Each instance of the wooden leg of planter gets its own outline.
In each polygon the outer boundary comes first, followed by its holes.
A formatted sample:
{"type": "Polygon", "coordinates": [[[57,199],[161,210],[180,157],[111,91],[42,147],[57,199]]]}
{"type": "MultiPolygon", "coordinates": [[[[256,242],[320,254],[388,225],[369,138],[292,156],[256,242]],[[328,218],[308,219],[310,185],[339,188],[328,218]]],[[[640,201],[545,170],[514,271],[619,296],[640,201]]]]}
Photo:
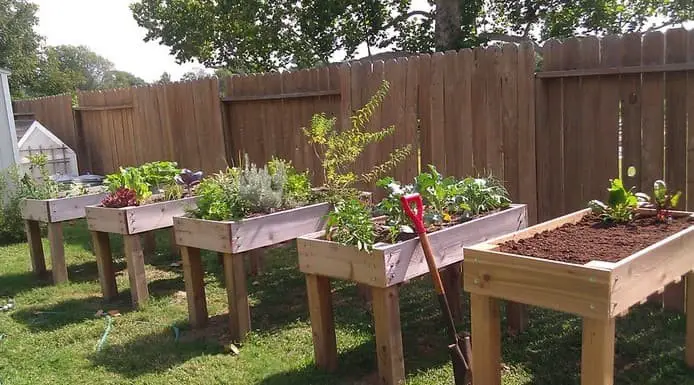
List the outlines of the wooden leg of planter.
{"type": "Polygon", "coordinates": [[[142,234],[142,244],[143,248],[144,256],[149,259],[155,255],[156,251],[156,235],[154,231],[149,231],[142,234]]]}
{"type": "Polygon", "coordinates": [[[257,249],[251,250],[247,253],[249,259],[250,265],[250,275],[255,276],[261,274],[263,270],[263,266],[264,250],[262,249],[257,249]]]}
{"type": "Polygon", "coordinates": [[[337,369],[337,353],[335,329],[332,300],[330,280],[326,277],[310,274],[306,274],[306,278],[308,301],[313,338],[314,352],[316,365],[320,368],[329,371],[333,371],[337,369]]]}
{"type": "Polygon", "coordinates": [[[206,304],[206,300],[204,284],[204,277],[200,253],[200,249],[189,247],[181,247],[182,262],[186,292],[189,316],[189,321],[194,328],[202,327],[206,325],[208,318],[208,312],[206,304]]]}
{"type": "Polygon", "coordinates": [[[612,385],[614,377],[614,358],[615,336],[615,318],[603,319],[597,319],[583,318],[582,352],[581,361],[581,385],[612,385]]]}
{"type": "Polygon", "coordinates": [[[52,271],[53,283],[57,284],[69,281],[68,280],[68,276],[63,239],[63,232],[61,223],[48,223],[48,235],[52,266],[52,271]]]}
{"type": "Polygon", "coordinates": [[[38,221],[29,220],[25,220],[25,229],[29,246],[32,270],[36,274],[40,276],[45,276],[46,272],[45,258],[44,256],[39,223],[38,221]]]}
{"type": "Polygon", "coordinates": [[[441,271],[444,287],[453,318],[456,323],[461,323],[463,320],[463,312],[461,299],[462,277],[462,262],[450,265],[441,271]]]}
{"type": "Polygon", "coordinates": [[[144,255],[139,235],[124,235],[123,240],[129,278],[133,307],[141,307],[147,303],[149,296],[145,271],[144,255]]]}
{"type": "Polygon", "coordinates": [[[686,343],[685,347],[686,357],[686,362],[689,367],[694,367],[694,272],[689,272],[686,276],[686,343]]]}
{"type": "Polygon", "coordinates": [[[231,336],[234,341],[239,342],[243,340],[245,336],[250,330],[250,310],[248,300],[248,292],[246,282],[246,274],[244,266],[244,259],[242,254],[224,254],[224,267],[225,281],[228,299],[231,336]]]}
{"type": "Polygon", "coordinates": [[[472,368],[474,385],[501,385],[501,342],[500,307],[497,299],[487,296],[476,294],[470,294],[471,310],[470,308],[471,324],[472,356],[472,368]]]}
{"type": "Polygon", "coordinates": [[[109,234],[104,232],[91,231],[92,241],[96,258],[99,279],[103,296],[107,301],[117,296],[117,288],[116,284],[115,273],[110,246],[109,234]]]}
{"type": "Polygon", "coordinates": [[[685,294],[685,289],[684,280],[676,283],[672,283],[666,286],[663,296],[663,305],[665,309],[680,312],[684,312],[685,294]]]}
{"type": "Polygon", "coordinates": [[[507,326],[509,334],[516,335],[523,332],[527,328],[528,320],[528,312],[527,305],[515,302],[509,301],[506,304],[506,308],[507,326]]]}
{"type": "Polygon", "coordinates": [[[175,257],[179,255],[180,251],[179,247],[177,245],[176,240],[175,231],[173,227],[172,226],[169,232],[169,238],[170,236],[169,244],[171,256],[175,258],[175,257]]]}
{"type": "Polygon", "coordinates": [[[373,315],[375,327],[376,343],[379,377],[379,384],[388,385],[396,385],[405,383],[405,376],[404,359],[401,330],[398,286],[393,286],[386,288],[372,288],[372,297],[373,315]]]}

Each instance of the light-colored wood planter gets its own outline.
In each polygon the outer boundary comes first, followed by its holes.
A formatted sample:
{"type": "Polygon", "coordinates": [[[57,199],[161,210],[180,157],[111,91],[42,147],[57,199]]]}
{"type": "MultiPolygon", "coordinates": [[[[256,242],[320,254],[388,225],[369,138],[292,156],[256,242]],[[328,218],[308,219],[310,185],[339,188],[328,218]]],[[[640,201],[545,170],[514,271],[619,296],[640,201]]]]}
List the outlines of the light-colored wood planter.
{"type": "Polygon", "coordinates": [[[190,322],[193,327],[201,327],[206,324],[208,317],[200,255],[200,249],[210,250],[222,253],[228,297],[231,332],[233,338],[237,341],[241,341],[250,329],[250,313],[244,265],[244,255],[268,246],[295,239],[299,236],[317,231],[325,226],[325,217],[331,206],[327,202],[236,221],[213,221],[182,217],[174,217],[174,230],[177,245],[181,248],[190,322]]]}
{"type": "Polygon", "coordinates": [[[100,282],[104,298],[108,300],[118,295],[109,237],[110,233],[122,235],[130,285],[133,305],[137,307],[145,304],[149,297],[145,274],[144,261],[145,250],[155,248],[153,231],[173,227],[173,217],[184,215],[186,209],[195,207],[198,197],[190,197],[172,201],[167,201],[138,206],[122,208],[107,208],[99,206],[86,206],[86,216],[88,225],[94,245],[100,282]],[[141,234],[145,242],[144,251],[140,239],[141,234]]]}
{"type": "Polygon", "coordinates": [[[43,276],[46,272],[46,267],[43,247],[41,242],[40,223],[46,223],[48,230],[48,236],[52,267],[52,273],[53,283],[56,284],[68,281],[68,275],[64,249],[63,238],[62,222],[78,219],[85,217],[85,206],[97,204],[105,197],[107,193],[91,194],[74,197],[41,200],[31,199],[25,199],[21,204],[21,211],[25,224],[25,229],[30,249],[31,264],[33,272],[43,276]]]}
{"type": "MultiPolygon", "coordinates": [[[[380,384],[404,384],[405,373],[400,322],[398,285],[429,272],[418,237],[394,244],[377,244],[371,253],[360,251],[354,247],[342,245],[324,239],[324,232],[317,232],[297,238],[300,269],[306,276],[316,364],[323,369],[334,370],[337,366],[337,352],[330,282],[331,278],[348,280],[367,285],[371,291],[377,350],[380,384]]],[[[432,233],[428,236],[435,255],[437,267],[448,270],[447,294],[454,307],[460,307],[460,270],[463,259],[463,245],[471,245],[527,227],[527,205],[512,205],[510,208],[432,233]]]]}
{"type": "MultiPolygon", "coordinates": [[[[694,288],[692,271],[694,267],[694,225],[617,262],[592,261],[582,265],[506,253],[498,251],[498,245],[507,241],[529,238],[541,232],[555,229],[565,224],[578,222],[591,211],[583,210],[483,243],[465,248],[464,275],[464,289],[471,293],[471,308],[473,351],[473,369],[475,385],[500,385],[500,339],[498,298],[575,314],[583,317],[583,341],[581,365],[581,383],[585,385],[611,385],[613,381],[615,318],[628,312],[629,308],[646,300],[649,295],[662,289],[669,283],[681,280],[683,276],[691,283],[687,285],[687,309],[694,305],[694,288]]],[[[694,367],[694,317],[688,315],[686,349],[687,364],[694,367]]],[[[690,216],[688,212],[675,212],[676,216],[690,216]]],[[[641,210],[645,215],[652,215],[653,211],[641,210]]]]}

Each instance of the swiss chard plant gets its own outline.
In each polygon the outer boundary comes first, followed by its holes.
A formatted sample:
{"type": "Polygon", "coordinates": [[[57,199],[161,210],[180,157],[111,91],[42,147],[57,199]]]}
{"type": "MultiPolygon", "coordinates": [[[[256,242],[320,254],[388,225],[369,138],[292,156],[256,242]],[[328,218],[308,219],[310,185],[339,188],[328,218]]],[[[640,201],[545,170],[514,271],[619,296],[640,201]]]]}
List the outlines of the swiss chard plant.
{"type": "Polygon", "coordinates": [[[611,180],[608,190],[608,199],[606,203],[599,200],[592,200],[588,203],[588,207],[592,210],[593,214],[597,215],[603,222],[614,223],[627,223],[633,220],[637,212],[638,207],[647,200],[643,194],[638,194],[633,192],[633,188],[628,190],[625,188],[621,179],[617,178],[611,180]]]}
{"type": "Polygon", "coordinates": [[[646,207],[653,208],[656,210],[656,220],[663,222],[667,222],[671,217],[671,211],[678,205],[682,192],[680,191],[674,192],[669,189],[665,181],[661,180],[655,180],[653,187],[653,191],[651,197],[643,193],[638,193],[636,194],[642,202],[647,202],[643,205],[646,207]]]}
{"type": "MultiPolygon", "coordinates": [[[[177,183],[176,178],[181,176],[182,170],[178,168],[176,162],[164,161],[151,162],[146,163],[138,167],[120,167],[119,172],[107,175],[104,182],[111,194],[115,194],[120,189],[124,188],[133,191],[136,196],[136,201],[140,204],[148,200],[152,196],[154,192],[159,193],[163,192],[166,199],[175,199],[179,198],[184,194],[179,194],[180,190],[171,186],[177,183]]],[[[190,176],[192,185],[188,186],[187,192],[191,193],[192,189],[202,176],[192,172],[190,176]]]]}

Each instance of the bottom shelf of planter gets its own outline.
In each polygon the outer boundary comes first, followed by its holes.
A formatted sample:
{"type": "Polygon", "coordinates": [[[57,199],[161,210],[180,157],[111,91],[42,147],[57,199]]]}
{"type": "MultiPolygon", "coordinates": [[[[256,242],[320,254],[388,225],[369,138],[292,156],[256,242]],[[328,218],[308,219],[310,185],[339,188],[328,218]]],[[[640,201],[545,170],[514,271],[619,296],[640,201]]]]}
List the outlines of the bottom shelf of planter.
{"type": "MultiPolygon", "coordinates": [[[[377,244],[371,253],[360,251],[354,247],[337,244],[324,239],[324,231],[299,237],[297,241],[300,269],[306,276],[307,290],[316,364],[320,368],[331,371],[337,368],[337,350],[330,279],[340,279],[352,281],[368,289],[371,295],[379,376],[379,384],[390,385],[405,384],[405,370],[399,304],[399,286],[409,280],[425,275],[429,272],[419,239],[415,238],[394,244],[377,244]]],[[[512,205],[510,208],[429,234],[437,265],[445,281],[447,296],[453,308],[457,308],[457,319],[462,320],[461,297],[461,264],[463,260],[463,245],[470,245],[523,229],[527,226],[527,213],[525,205],[512,205]]],[[[524,308],[511,304],[507,308],[510,326],[522,330],[524,323],[524,308]]],[[[432,286],[432,300],[435,291],[432,286]]]]}
{"type": "MultiPolygon", "coordinates": [[[[661,290],[669,284],[685,279],[686,285],[686,308],[694,308],[694,226],[687,226],[667,237],[626,257],[615,262],[593,261],[583,264],[565,262],[502,252],[501,245],[509,241],[521,242],[527,246],[534,241],[536,235],[570,224],[577,224],[590,214],[590,210],[583,210],[480,244],[465,248],[464,275],[464,289],[470,291],[474,385],[497,385],[501,383],[500,368],[501,361],[499,299],[508,300],[574,314],[583,317],[583,329],[581,367],[581,385],[613,385],[614,369],[615,318],[626,314],[632,306],[645,302],[650,295],[661,290]]],[[[687,315],[686,362],[691,368],[694,364],[694,311],[687,315]]],[[[673,212],[674,217],[690,217],[693,213],[673,212]]],[[[653,211],[641,210],[643,216],[653,215],[653,211]]],[[[545,234],[544,243],[546,248],[549,235],[545,234]]]]}

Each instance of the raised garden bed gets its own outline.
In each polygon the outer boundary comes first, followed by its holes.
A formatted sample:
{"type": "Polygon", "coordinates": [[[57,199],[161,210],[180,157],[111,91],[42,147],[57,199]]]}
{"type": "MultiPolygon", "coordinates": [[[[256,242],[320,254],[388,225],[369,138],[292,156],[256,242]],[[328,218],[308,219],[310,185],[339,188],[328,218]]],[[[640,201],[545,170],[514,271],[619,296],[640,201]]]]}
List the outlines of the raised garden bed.
{"type": "MultiPolygon", "coordinates": [[[[377,243],[370,253],[351,246],[325,240],[325,231],[298,237],[299,269],[306,274],[310,313],[314,339],[315,358],[318,366],[327,369],[335,369],[337,365],[337,354],[332,303],[329,279],[334,278],[348,280],[367,285],[372,295],[379,372],[382,384],[397,384],[404,380],[405,375],[399,313],[398,286],[411,279],[428,274],[428,269],[419,240],[415,238],[391,244],[377,243]]],[[[448,267],[460,274],[460,263],[464,260],[463,247],[525,228],[527,224],[527,205],[514,204],[507,208],[431,233],[429,237],[436,259],[437,266],[441,269],[448,267]]],[[[458,281],[448,285],[452,288],[461,285],[458,281]]],[[[460,298],[454,295],[453,302],[459,302],[460,298]]]]}
{"type": "MultiPolygon", "coordinates": [[[[140,240],[141,235],[145,237],[145,242],[152,242],[153,236],[153,231],[173,227],[173,217],[184,215],[185,211],[195,206],[197,197],[188,197],[176,200],[119,208],[109,208],[98,205],[86,207],[86,215],[88,227],[91,233],[96,256],[102,293],[105,299],[112,299],[118,294],[110,245],[109,234],[117,234],[122,235],[133,304],[137,306],[143,305],[148,299],[149,295],[144,267],[144,251],[140,240]]],[[[154,245],[144,247],[150,250],[154,245]]]]}
{"type": "Polygon", "coordinates": [[[30,252],[33,273],[41,275],[46,273],[45,258],[41,238],[40,224],[44,222],[47,226],[52,268],[53,283],[56,284],[68,281],[68,275],[64,249],[62,222],[85,218],[85,206],[97,204],[105,197],[107,193],[95,193],[80,196],[51,199],[25,199],[22,203],[21,211],[25,226],[30,252]]]}
{"type": "MultiPolygon", "coordinates": [[[[500,339],[498,298],[575,314],[583,317],[583,341],[581,365],[581,384],[605,385],[613,383],[615,318],[628,312],[631,307],[645,301],[653,293],[663,289],[666,285],[681,280],[684,275],[690,281],[694,267],[694,222],[690,222],[691,213],[672,211],[672,223],[655,223],[655,210],[640,209],[636,220],[626,224],[607,225],[594,218],[591,210],[586,209],[483,243],[465,248],[464,273],[464,289],[471,293],[471,306],[473,353],[473,370],[476,384],[500,384],[500,339]]],[[[694,366],[694,322],[687,321],[686,358],[688,366],[694,366]]],[[[687,286],[687,308],[694,305],[694,283],[687,286]]]]}
{"type": "Polygon", "coordinates": [[[206,325],[208,318],[200,250],[204,249],[222,253],[226,284],[228,289],[228,299],[232,339],[237,341],[242,339],[250,329],[250,313],[243,256],[249,252],[297,238],[301,235],[317,231],[325,226],[325,217],[331,206],[327,203],[320,203],[234,221],[215,221],[184,217],[173,217],[176,243],[181,249],[186,287],[190,323],[194,327],[202,327],[206,325]]]}

